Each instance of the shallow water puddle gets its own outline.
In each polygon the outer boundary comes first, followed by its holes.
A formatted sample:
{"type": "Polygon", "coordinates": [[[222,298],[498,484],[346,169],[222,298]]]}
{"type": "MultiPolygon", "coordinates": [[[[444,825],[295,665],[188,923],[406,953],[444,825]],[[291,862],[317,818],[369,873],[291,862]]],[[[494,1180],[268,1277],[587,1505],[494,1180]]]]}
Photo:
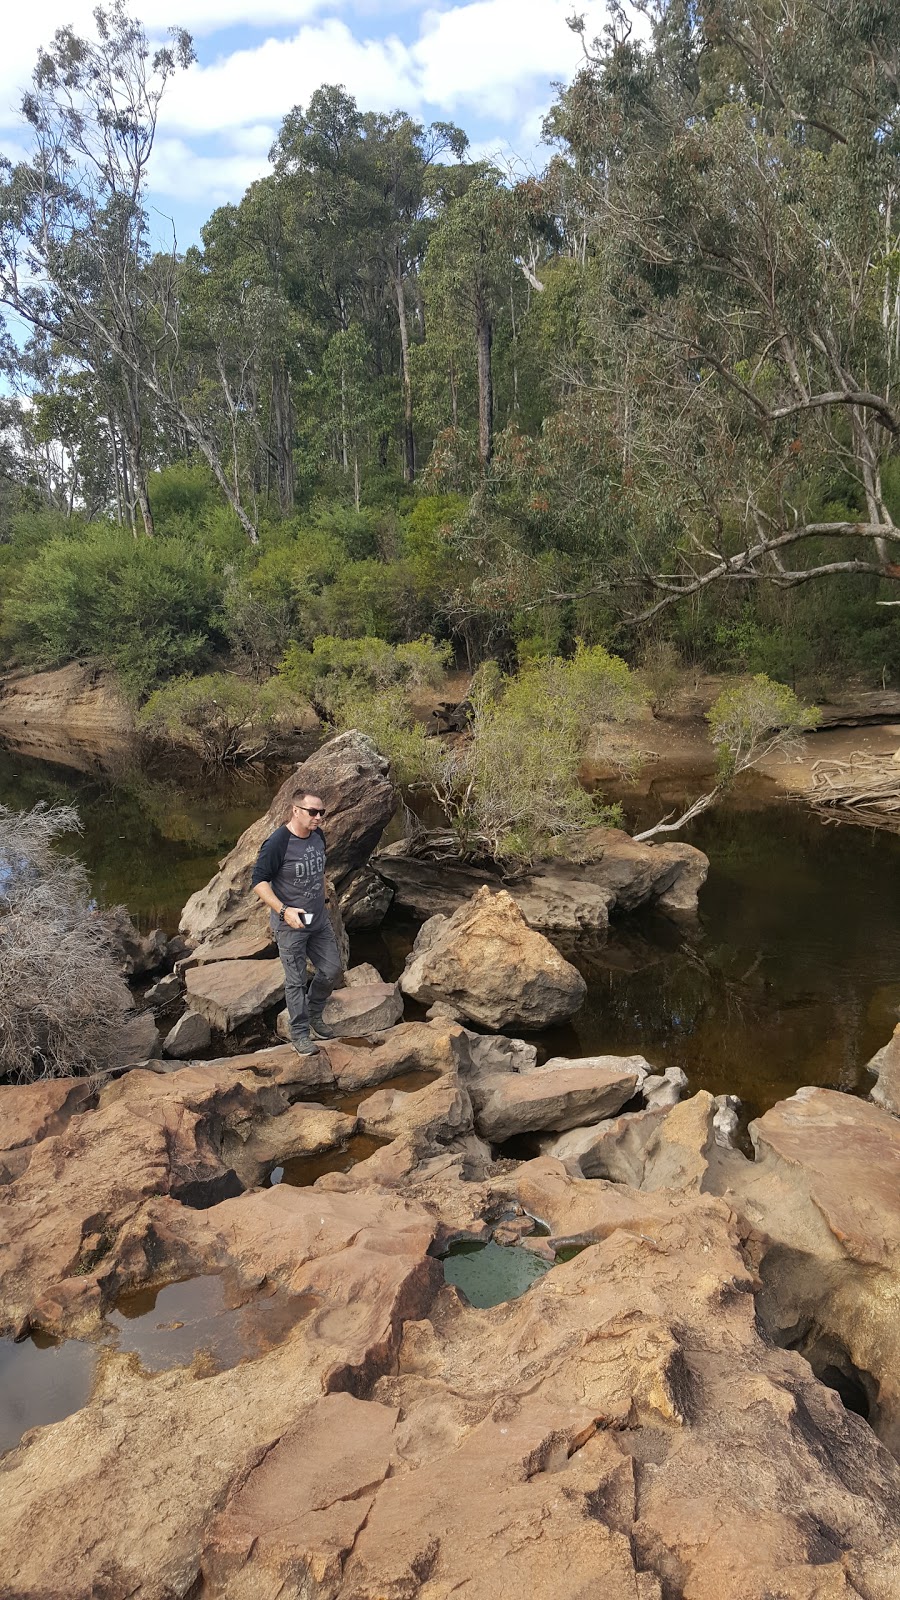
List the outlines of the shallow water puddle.
{"type": "Polygon", "coordinates": [[[60,1421],[89,1401],[99,1346],[72,1340],[60,1341],[38,1334],[17,1342],[10,1339],[0,1339],[0,1455],[16,1447],[26,1430],[60,1421]]]}
{"type": "Polygon", "coordinates": [[[439,1072],[426,1069],[418,1069],[386,1080],[380,1083],[365,1086],[345,1095],[323,1100],[330,1108],[348,1114],[355,1114],[364,1101],[380,1091],[385,1090],[414,1093],[437,1081],[442,1076],[439,1072]]]}
{"type": "Polygon", "coordinates": [[[272,1170],[268,1184],[273,1185],[283,1182],[292,1186],[310,1186],[326,1173],[345,1173],[384,1147],[389,1141],[369,1135],[357,1135],[342,1148],[311,1156],[304,1155],[292,1158],[272,1170]]]}
{"type": "Polygon", "coordinates": [[[520,1297],[551,1265],[533,1252],[518,1246],[501,1246],[492,1241],[486,1243],[470,1240],[461,1240],[452,1245],[443,1260],[445,1281],[456,1286],[473,1307],[487,1308],[520,1297]]]}
{"type": "Polygon", "coordinates": [[[116,1347],[122,1352],[136,1352],[145,1371],[156,1372],[190,1364],[200,1356],[210,1372],[224,1371],[243,1361],[264,1355],[288,1334],[294,1325],[318,1303],[314,1297],[273,1294],[235,1304],[222,1275],[206,1275],[171,1284],[159,1289],[144,1289],[122,1296],[105,1320],[115,1332],[116,1347]]]}

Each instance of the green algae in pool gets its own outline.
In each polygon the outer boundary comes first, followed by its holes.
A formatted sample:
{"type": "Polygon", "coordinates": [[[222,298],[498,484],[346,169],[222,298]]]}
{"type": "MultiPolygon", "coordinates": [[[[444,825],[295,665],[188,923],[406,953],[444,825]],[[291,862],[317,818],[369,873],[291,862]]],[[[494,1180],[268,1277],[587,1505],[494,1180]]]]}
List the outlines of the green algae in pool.
{"type": "Polygon", "coordinates": [[[461,1240],[452,1245],[443,1260],[445,1281],[456,1286],[473,1307],[488,1308],[520,1296],[549,1269],[550,1263],[544,1261],[531,1251],[517,1246],[501,1246],[492,1241],[488,1242],[461,1240]]]}
{"type": "Polygon", "coordinates": [[[145,1372],[157,1372],[188,1365],[200,1356],[211,1371],[222,1371],[267,1353],[318,1303],[314,1296],[255,1295],[242,1299],[239,1289],[231,1292],[222,1275],[204,1275],[170,1284],[160,1289],[143,1289],[121,1296],[106,1322],[115,1332],[117,1349],[137,1354],[145,1372]]]}
{"type": "Polygon", "coordinates": [[[61,1341],[38,1334],[18,1341],[0,1339],[0,1455],[16,1447],[25,1431],[60,1421],[89,1402],[98,1352],[98,1346],[71,1340],[61,1341]]]}

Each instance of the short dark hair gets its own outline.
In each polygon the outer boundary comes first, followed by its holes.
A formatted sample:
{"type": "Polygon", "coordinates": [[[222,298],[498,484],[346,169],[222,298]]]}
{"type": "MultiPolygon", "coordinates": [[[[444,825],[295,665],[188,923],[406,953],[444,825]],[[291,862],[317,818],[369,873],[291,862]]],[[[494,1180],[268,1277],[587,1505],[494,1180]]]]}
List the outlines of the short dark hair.
{"type": "Polygon", "coordinates": [[[292,806],[301,805],[304,800],[308,798],[314,798],[321,801],[323,797],[318,793],[307,788],[303,789],[299,788],[292,792],[291,801],[292,806]]]}

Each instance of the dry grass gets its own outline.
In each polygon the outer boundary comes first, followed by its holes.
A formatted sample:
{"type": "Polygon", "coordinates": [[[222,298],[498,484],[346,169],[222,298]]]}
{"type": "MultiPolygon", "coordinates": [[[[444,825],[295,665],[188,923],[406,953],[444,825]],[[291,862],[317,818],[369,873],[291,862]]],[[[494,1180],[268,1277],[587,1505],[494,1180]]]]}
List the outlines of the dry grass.
{"type": "Polygon", "coordinates": [[[0,806],[0,1075],[20,1082],[101,1069],[111,1064],[111,1050],[130,1000],[119,971],[109,920],[92,903],[86,874],[80,863],[53,850],[53,840],[80,827],[73,808],[37,806],[30,812],[17,813],[0,806]]]}

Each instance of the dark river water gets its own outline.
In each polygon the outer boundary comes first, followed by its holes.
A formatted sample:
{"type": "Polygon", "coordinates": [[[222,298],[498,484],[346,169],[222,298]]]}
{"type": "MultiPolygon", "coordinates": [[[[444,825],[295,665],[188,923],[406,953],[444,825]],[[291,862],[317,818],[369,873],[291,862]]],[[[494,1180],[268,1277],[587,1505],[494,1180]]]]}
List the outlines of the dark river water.
{"type": "MultiPolygon", "coordinates": [[[[750,777],[726,803],[702,817],[684,837],[707,852],[711,864],[697,925],[677,926],[663,918],[637,914],[623,920],[604,946],[583,939],[563,947],[589,980],[588,1000],[571,1025],[540,1037],[541,1054],[641,1053],[656,1066],[683,1066],[693,1087],[740,1094],[752,1115],[806,1083],[867,1091],[866,1061],[889,1036],[900,1012],[900,836],[855,827],[827,825],[799,804],[785,802],[767,780],[750,777]]],[[[175,930],[184,900],[208,879],[242,830],[264,810],[280,774],[213,780],[194,772],[148,774],[123,758],[113,771],[84,772],[15,754],[0,747],[0,803],[20,809],[42,800],[75,804],[84,830],[67,844],[86,863],[98,901],[125,904],[139,926],[175,930]]],[[[416,930],[407,922],[391,917],[378,933],[356,941],[354,959],[373,959],[387,977],[399,972],[416,930]]],[[[671,803],[671,779],[664,794],[624,802],[635,818],[658,817],[671,803]]]]}

